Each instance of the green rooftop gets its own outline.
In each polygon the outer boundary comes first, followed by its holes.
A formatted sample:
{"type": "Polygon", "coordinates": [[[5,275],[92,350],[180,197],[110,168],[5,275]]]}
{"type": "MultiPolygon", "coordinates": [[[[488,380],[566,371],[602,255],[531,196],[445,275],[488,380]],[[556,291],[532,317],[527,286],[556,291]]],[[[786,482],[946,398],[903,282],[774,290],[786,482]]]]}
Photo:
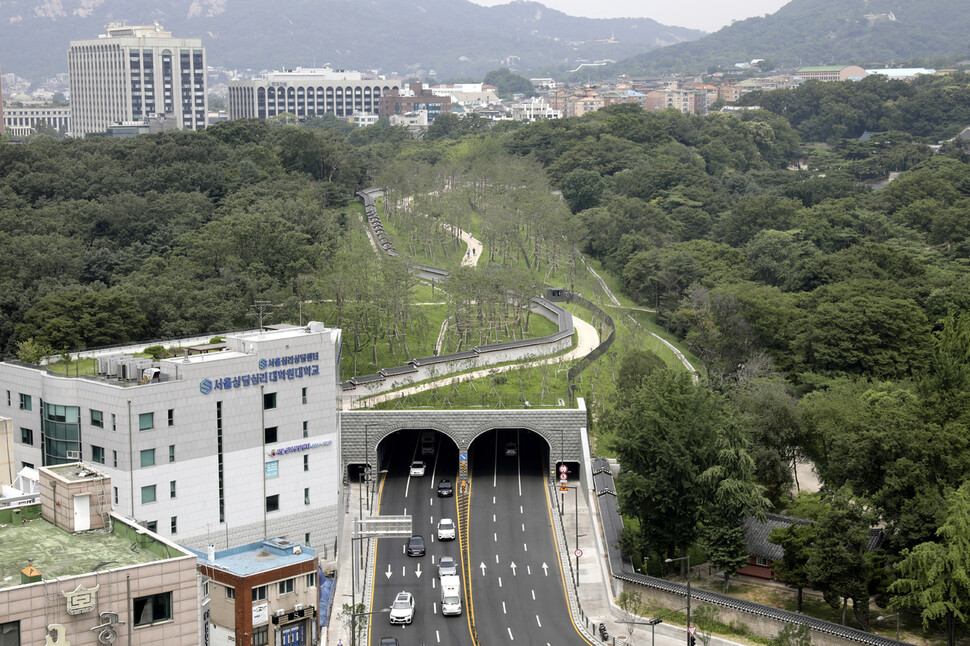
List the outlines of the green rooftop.
{"type": "Polygon", "coordinates": [[[97,570],[105,570],[151,562],[185,555],[127,525],[114,521],[112,533],[97,531],[72,534],[40,518],[40,504],[0,510],[0,589],[21,585],[21,571],[28,566],[28,558],[33,558],[33,565],[41,574],[44,580],[65,576],[77,576],[97,570]]]}

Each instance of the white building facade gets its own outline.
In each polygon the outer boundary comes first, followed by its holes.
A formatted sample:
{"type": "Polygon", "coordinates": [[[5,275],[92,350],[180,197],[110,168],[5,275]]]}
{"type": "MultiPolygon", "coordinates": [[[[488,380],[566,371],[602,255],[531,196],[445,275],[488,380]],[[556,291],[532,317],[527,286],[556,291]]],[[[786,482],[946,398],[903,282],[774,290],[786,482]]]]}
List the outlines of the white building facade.
{"type": "Polygon", "coordinates": [[[351,117],[356,113],[377,114],[380,97],[393,90],[400,90],[403,86],[401,79],[381,78],[365,78],[361,72],[335,70],[328,68],[297,68],[292,70],[270,72],[260,79],[250,80],[234,80],[229,82],[229,119],[252,118],[267,119],[283,113],[291,113],[301,120],[312,117],[330,114],[343,118],[351,117]]]}
{"type": "Polygon", "coordinates": [[[202,130],[206,125],[207,103],[206,53],[200,38],[174,38],[159,26],[131,26],[112,24],[96,39],[71,41],[68,53],[72,115],[72,132],[76,136],[105,131],[109,124],[142,120],[151,115],[174,115],[178,129],[202,130]]]}
{"type": "Polygon", "coordinates": [[[342,486],[339,423],[336,406],[340,331],[314,322],[305,327],[227,334],[225,350],[160,361],[147,371],[152,377],[124,382],[116,377],[60,377],[40,367],[13,362],[0,364],[0,414],[13,420],[16,468],[66,463],[81,459],[95,464],[111,477],[113,510],[139,520],[158,533],[187,546],[201,548],[211,543],[223,548],[254,542],[269,537],[284,537],[308,545],[332,546],[336,537],[342,486]]]}
{"type": "Polygon", "coordinates": [[[70,132],[71,108],[67,106],[34,107],[9,107],[0,115],[5,130],[14,136],[27,136],[33,133],[37,128],[38,124],[43,123],[60,132],[70,132]]]}

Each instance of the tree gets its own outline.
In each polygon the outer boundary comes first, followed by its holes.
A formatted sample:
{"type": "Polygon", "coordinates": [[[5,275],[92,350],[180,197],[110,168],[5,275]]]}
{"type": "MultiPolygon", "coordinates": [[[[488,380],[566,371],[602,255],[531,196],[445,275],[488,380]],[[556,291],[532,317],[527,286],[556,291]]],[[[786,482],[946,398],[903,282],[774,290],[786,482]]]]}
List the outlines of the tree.
{"type": "Polygon", "coordinates": [[[808,566],[811,550],[816,534],[815,528],[811,525],[793,523],[784,528],[773,529],[769,537],[769,542],[779,545],[783,550],[783,555],[781,559],[772,561],[772,575],[786,584],[795,587],[797,591],[796,612],[802,612],[803,592],[804,588],[809,585],[808,566]]]}
{"type": "Polygon", "coordinates": [[[947,497],[945,521],[937,531],[937,541],[923,543],[902,553],[902,560],[894,565],[898,578],[888,589],[894,596],[891,605],[897,611],[908,607],[920,609],[924,630],[932,623],[942,622],[948,646],[955,646],[957,623],[966,623],[970,612],[970,482],[966,482],[947,497]]]}
{"type": "Polygon", "coordinates": [[[509,68],[499,68],[501,69],[489,71],[484,77],[483,84],[492,85],[497,88],[497,92],[501,98],[510,98],[515,94],[522,94],[526,96],[534,96],[536,92],[530,81],[522,76],[512,73],[509,68]]]}
{"type": "Polygon", "coordinates": [[[53,354],[53,349],[50,345],[35,341],[32,336],[24,341],[17,343],[17,359],[25,363],[32,364],[38,364],[43,358],[53,354]]]}
{"type": "Polygon", "coordinates": [[[606,187],[606,183],[600,174],[595,171],[577,168],[568,173],[562,180],[561,187],[563,197],[574,214],[599,205],[604,191],[606,187]]]}
{"type": "Polygon", "coordinates": [[[803,624],[787,623],[777,635],[768,642],[768,646],[811,646],[812,642],[811,637],[811,630],[807,624],[803,624]]]}

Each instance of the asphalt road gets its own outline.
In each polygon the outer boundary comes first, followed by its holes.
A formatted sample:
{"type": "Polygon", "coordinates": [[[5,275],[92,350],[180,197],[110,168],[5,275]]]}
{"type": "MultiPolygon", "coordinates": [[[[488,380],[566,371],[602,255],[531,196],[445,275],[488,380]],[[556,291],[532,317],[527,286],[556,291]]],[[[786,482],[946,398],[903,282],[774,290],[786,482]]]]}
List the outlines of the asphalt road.
{"type": "MultiPolygon", "coordinates": [[[[485,646],[516,643],[529,645],[582,646],[589,644],[578,632],[572,622],[551,524],[552,509],[545,485],[548,445],[528,432],[498,430],[487,433],[474,442],[470,456],[471,493],[468,543],[470,571],[461,573],[463,587],[471,583],[474,619],[480,642],[485,646]],[[505,455],[509,441],[516,442],[516,456],[505,455]]],[[[437,561],[445,554],[460,562],[459,541],[438,542],[435,527],[441,516],[458,520],[456,498],[437,498],[437,481],[446,477],[456,484],[458,453],[452,442],[439,443],[433,458],[428,458],[425,477],[409,477],[410,462],[419,458],[418,433],[402,433],[391,440],[398,443],[389,450],[390,463],[382,466],[388,470],[378,501],[381,515],[411,514],[413,531],[424,536],[427,550],[424,557],[406,557],[406,538],[387,538],[378,540],[371,610],[378,611],[389,606],[398,592],[407,590],[415,596],[415,613],[412,625],[391,626],[385,613],[374,614],[369,643],[376,646],[382,637],[396,637],[402,646],[436,645],[471,646],[469,607],[463,607],[463,615],[446,617],[440,614],[440,591],[437,578],[437,561]]]]}

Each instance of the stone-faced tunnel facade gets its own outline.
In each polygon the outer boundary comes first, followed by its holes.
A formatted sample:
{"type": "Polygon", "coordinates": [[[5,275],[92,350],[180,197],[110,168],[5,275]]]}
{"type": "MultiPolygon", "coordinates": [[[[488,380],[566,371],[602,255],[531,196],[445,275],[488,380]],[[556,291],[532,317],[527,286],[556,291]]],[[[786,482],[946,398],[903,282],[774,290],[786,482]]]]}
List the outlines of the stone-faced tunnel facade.
{"type": "Polygon", "coordinates": [[[467,452],[475,438],[491,429],[528,429],[542,436],[549,444],[551,461],[558,461],[560,454],[569,462],[584,462],[583,449],[587,424],[587,413],[584,402],[580,399],[577,408],[567,409],[414,410],[365,410],[343,411],[341,415],[341,455],[345,474],[347,465],[367,463],[377,466],[377,447],[384,438],[399,430],[433,429],[454,440],[460,452],[467,452]]]}

